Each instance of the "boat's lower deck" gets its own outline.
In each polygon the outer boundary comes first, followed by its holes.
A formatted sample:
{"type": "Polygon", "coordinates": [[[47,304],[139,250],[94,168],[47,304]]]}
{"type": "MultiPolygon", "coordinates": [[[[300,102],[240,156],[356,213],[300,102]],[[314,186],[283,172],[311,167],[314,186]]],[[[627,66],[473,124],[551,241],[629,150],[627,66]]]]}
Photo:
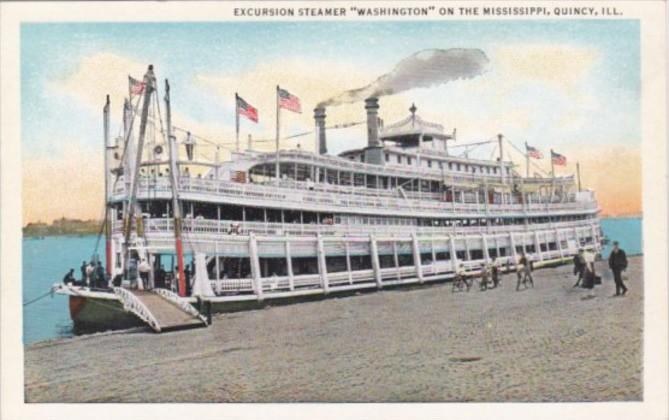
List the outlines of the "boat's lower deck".
{"type": "MultiPolygon", "coordinates": [[[[400,270],[388,276],[383,276],[379,279],[365,272],[351,272],[348,281],[330,283],[326,289],[322,284],[315,283],[310,286],[303,286],[293,290],[267,289],[260,294],[254,293],[242,293],[231,295],[189,297],[183,299],[204,313],[209,312],[213,313],[230,312],[261,308],[266,305],[284,304],[364,292],[369,292],[387,288],[394,288],[422,284],[433,284],[453,279],[455,274],[452,270],[432,264],[421,267],[421,275],[417,275],[415,266],[400,270]]],[[[125,328],[142,325],[141,321],[131,313],[126,311],[117,295],[110,291],[91,290],[85,287],[66,285],[57,285],[56,293],[69,295],[71,316],[75,326],[75,331],[85,332],[125,328]]],[[[537,268],[568,263],[572,261],[572,256],[563,256],[536,262],[532,265],[537,268]]],[[[501,272],[515,272],[517,267],[514,263],[499,267],[501,272]]],[[[469,276],[480,276],[480,269],[470,269],[465,273],[469,276]]]]}

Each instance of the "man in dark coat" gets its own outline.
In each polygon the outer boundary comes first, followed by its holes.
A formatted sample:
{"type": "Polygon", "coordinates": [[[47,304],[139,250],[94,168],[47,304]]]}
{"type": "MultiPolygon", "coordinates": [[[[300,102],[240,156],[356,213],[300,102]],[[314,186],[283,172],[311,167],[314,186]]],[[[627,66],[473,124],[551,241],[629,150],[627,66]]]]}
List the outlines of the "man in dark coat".
{"type": "Polygon", "coordinates": [[[612,270],[616,287],[616,296],[623,295],[627,293],[628,289],[624,284],[622,278],[622,272],[626,269],[628,264],[625,252],[619,248],[619,244],[616,240],[613,243],[613,249],[609,257],[609,268],[612,270]]]}
{"type": "Polygon", "coordinates": [[[578,254],[574,256],[573,263],[574,261],[574,275],[578,275],[577,280],[573,287],[578,287],[583,279],[585,271],[586,265],[584,259],[583,253],[583,249],[579,249],[578,254]]]}

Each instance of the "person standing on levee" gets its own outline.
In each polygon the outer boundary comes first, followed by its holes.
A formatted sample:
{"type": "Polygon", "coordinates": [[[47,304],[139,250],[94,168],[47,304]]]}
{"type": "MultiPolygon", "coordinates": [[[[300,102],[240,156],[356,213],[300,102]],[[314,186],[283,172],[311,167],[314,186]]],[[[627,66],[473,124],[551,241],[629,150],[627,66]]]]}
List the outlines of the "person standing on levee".
{"type": "Polygon", "coordinates": [[[625,295],[629,289],[624,285],[622,277],[622,272],[626,270],[628,264],[625,251],[619,248],[619,242],[614,241],[612,250],[609,257],[609,268],[612,270],[616,287],[616,296],[625,295]]]}

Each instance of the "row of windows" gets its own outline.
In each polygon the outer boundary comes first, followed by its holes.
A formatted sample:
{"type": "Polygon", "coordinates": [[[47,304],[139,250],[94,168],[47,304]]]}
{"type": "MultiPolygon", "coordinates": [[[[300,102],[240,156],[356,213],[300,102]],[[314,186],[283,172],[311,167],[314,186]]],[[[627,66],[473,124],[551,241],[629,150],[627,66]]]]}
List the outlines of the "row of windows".
{"type": "MultiPolygon", "coordinates": [[[[364,225],[424,226],[462,227],[477,226],[491,226],[522,225],[526,223],[525,218],[520,217],[466,218],[426,218],[404,217],[391,217],[336,214],[329,212],[316,212],[293,210],[286,210],[228,205],[219,205],[208,203],[182,201],[183,216],[189,218],[201,218],[211,220],[221,220],[274,223],[364,225]]],[[[170,201],[162,200],[139,200],[139,204],[142,212],[152,218],[168,218],[173,217],[170,201]]],[[[542,224],[583,220],[597,216],[593,215],[575,215],[527,217],[527,224],[542,224]]],[[[121,204],[116,204],[117,218],[122,218],[121,204]]]]}
{"type": "MultiPolygon", "coordinates": [[[[496,166],[479,165],[467,164],[462,164],[458,162],[448,162],[447,170],[454,171],[459,171],[475,173],[497,174],[499,168],[496,166]]],[[[394,155],[398,164],[401,164],[406,161],[407,165],[412,165],[412,157],[407,156],[405,160],[402,155],[396,154],[398,155],[394,155]]],[[[422,160],[427,165],[428,169],[433,167],[433,160],[426,158],[422,160]]],[[[439,169],[445,169],[444,162],[442,161],[435,161],[439,169]]],[[[387,152],[385,154],[385,162],[390,163],[391,161],[391,154],[387,152]]],[[[361,161],[364,161],[364,155],[361,154],[361,161]]],[[[507,167],[507,173],[509,173],[509,169],[507,167]]]]}

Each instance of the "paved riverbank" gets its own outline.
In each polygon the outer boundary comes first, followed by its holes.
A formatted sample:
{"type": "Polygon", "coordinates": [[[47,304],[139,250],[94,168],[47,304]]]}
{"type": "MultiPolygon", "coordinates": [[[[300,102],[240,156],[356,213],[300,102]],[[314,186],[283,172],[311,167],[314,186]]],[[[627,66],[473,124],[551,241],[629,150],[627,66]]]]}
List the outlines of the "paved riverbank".
{"type": "Polygon", "coordinates": [[[209,328],[163,334],[139,332],[81,337],[33,345],[25,351],[25,390],[27,402],[204,402],[381,401],[589,401],[640,400],[642,396],[642,334],[643,312],[642,257],[630,258],[630,293],[624,297],[611,297],[616,290],[609,272],[594,292],[573,288],[572,266],[535,271],[535,288],[515,292],[515,276],[505,275],[501,289],[452,294],[450,284],[391,291],[220,315],[209,328]]]}

